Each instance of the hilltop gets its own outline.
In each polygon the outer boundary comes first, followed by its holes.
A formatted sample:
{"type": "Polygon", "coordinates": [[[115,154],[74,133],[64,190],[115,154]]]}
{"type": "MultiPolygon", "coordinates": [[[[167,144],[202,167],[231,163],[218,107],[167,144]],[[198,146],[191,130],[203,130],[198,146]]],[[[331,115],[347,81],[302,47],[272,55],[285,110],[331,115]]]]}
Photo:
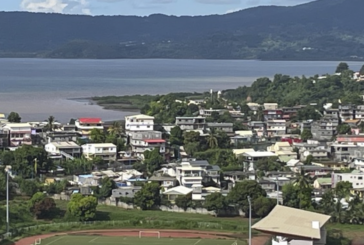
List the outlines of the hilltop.
{"type": "Polygon", "coordinates": [[[319,0],[312,2],[291,7],[264,6],[247,9],[224,15],[197,16],[193,17],[187,16],[178,17],[155,14],[147,17],[127,16],[88,16],[18,12],[0,12],[0,56],[71,58],[195,58],[218,59],[266,59],[315,60],[363,60],[364,46],[363,22],[361,18],[364,1],[360,0],[319,0]]]}

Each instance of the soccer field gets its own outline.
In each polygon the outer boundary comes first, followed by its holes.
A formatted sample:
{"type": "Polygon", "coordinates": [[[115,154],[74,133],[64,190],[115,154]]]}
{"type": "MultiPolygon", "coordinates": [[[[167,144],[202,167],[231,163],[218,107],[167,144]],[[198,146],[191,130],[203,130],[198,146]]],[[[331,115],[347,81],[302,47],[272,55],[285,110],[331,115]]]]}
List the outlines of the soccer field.
{"type": "Polygon", "coordinates": [[[66,235],[64,236],[55,236],[50,238],[42,239],[41,241],[41,245],[100,245],[107,244],[111,245],[115,244],[126,245],[140,245],[144,244],[153,245],[167,245],[171,244],[176,245],[243,245],[247,244],[243,241],[239,241],[228,239],[204,239],[172,238],[162,238],[144,237],[140,238],[136,237],[126,237],[104,236],[88,236],[66,235]]]}

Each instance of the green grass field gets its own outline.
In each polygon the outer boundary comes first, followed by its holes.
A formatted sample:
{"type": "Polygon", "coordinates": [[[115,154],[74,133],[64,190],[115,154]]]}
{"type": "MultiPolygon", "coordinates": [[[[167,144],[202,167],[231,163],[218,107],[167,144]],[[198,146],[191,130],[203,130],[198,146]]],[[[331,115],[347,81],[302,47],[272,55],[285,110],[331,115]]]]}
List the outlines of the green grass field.
{"type": "Polygon", "coordinates": [[[123,245],[140,245],[144,244],[153,245],[167,245],[171,244],[176,245],[245,245],[246,243],[242,241],[238,241],[227,239],[198,239],[176,238],[160,238],[147,237],[143,238],[131,237],[119,237],[97,236],[77,236],[73,235],[69,236],[65,235],[66,236],[57,236],[41,240],[41,245],[101,245],[105,244],[116,245],[118,244],[123,245]]]}

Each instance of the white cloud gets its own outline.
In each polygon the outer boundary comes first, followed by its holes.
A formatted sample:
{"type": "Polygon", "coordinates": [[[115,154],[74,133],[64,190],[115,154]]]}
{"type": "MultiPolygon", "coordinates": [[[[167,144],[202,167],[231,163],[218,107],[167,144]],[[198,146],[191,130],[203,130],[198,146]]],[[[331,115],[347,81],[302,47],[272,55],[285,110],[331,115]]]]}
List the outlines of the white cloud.
{"type": "Polygon", "coordinates": [[[21,4],[20,5],[23,10],[31,12],[41,12],[54,13],[75,14],[83,14],[90,15],[91,13],[89,6],[89,4],[87,0],[22,0],[21,4]]]}
{"type": "Polygon", "coordinates": [[[238,0],[197,0],[195,1],[201,3],[206,4],[238,4],[242,1],[238,0]]]}
{"type": "Polygon", "coordinates": [[[239,8],[234,8],[236,9],[231,9],[226,11],[225,14],[228,14],[240,11],[241,10],[243,9],[239,8]]]}

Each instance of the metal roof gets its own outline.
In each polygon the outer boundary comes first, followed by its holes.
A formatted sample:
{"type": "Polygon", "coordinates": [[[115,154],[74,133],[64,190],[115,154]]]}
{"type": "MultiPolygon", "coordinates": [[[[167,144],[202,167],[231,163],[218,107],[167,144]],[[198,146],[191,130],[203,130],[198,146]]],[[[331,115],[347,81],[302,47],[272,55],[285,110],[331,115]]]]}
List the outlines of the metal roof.
{"type": "Polygon", "coordinates": [[[254,224],[252,228],[260,231],[283,236],[288,237],[296,237],[310,239],[321,239],[320,229],[330,218],[330,216],[298,209],[296,209],[280,205],[277,205],[270,213],[269,215],[258,222],[259,223],[254,224]]]}

